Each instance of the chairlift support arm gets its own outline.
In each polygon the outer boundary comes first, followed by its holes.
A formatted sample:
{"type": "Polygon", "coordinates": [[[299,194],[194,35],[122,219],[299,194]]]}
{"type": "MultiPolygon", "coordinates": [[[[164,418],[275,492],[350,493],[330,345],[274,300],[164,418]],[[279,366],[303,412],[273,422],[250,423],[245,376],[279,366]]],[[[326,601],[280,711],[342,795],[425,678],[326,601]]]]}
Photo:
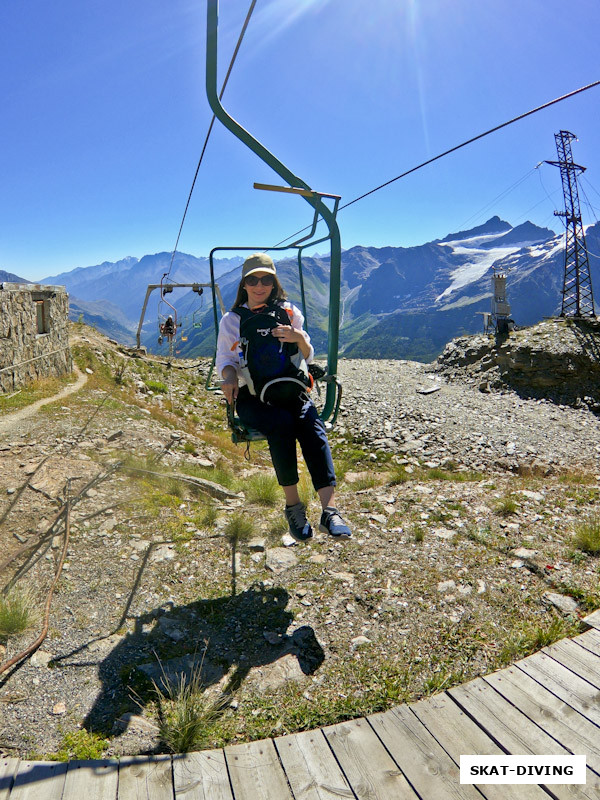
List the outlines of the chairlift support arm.
{"type": "MultiPolygon", "coordinates": [[[[330,261],[330,284],[328,338],[328,373],[334,376],[337,372],[339,333],[341,270],[341,243],[339,229],[336,219],[336,214],[339,198],[333,195],[324,195],[314,191],[300,178],[291,171],[225,110],[219,98],[217,87],[217,62],[218,0],[207,0],[206,92],[209,104],[217,119],[284,180],[290,187],[276,187],[276,191],[291,191],[301,195],[324,221],[328,227],[331,252],[330,261]],[[324,196],[335,200],[334,210],[330,209],[323,200],[324,196]]],[[[327,420],[335,408],[335,386],[328,384],[322,417],[327,420]]],[[[259,185],[260,188],[273,188],[267,185],[259,185]]]]}

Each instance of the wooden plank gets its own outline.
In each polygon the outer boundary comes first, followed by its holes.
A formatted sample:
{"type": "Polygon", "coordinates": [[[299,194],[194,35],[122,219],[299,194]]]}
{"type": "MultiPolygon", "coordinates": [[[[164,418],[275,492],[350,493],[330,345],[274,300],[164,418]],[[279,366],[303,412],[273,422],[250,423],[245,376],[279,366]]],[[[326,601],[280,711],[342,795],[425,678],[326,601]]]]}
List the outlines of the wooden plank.
{"type": "MultiPolygon", "coordinates": [[[[408,706],[455,762],[459,766],[461,755],[495,755],[504,753],[499,746],[444,693],[408,706]]],[[[487,800],[548,800],[548,796],[540,786],[529,784],[518,785],[504,784],[491,784],[487,785],[478,785],[478,789],[487,800]]]]}
{"type": "Polygon", "coordinates": [[[546,754],[565,755],[565,748],[551,738],[548,734],[533,723],[517,708],[511,704],[482,679],[476,679],[448,691],[449,695],[484,729],[489,736],[495,739],[503,750],[510,754],[546,754]]]}
{"type": "Polygon", "coordinates": [[[416,794],[365,718],[356,720],[324,728],[323,731],[352,789],[359,800],[415,800],[416,794]]]}
{"type": "Polygon", "coordinates": [[[274,744],[272,740],[262,740],[245,744],[235,745],[225,748],[225,756],[233,789],[234,797],[238,800],[292,800],[292,796],[274,744]]]}
{"type": "Polygon", "coordinates": [[[10,796],[10,800],[61,800],[67,769],[67,764],[63,762],[52,762],[20,761],[14,784],[10,796]]]}
{"type": "Polygon", "coordinates": [[[600,629],[600,609],[593,612],[589,615],[583,618],[583,622],[594,628],[600,629]]]}
{"type": "Polygon", "coordinates": [[[79,760],[69,762],[67,772],[62,800],[108,800],[116,800],[117,794],[119,762],[115,760],[79,760]]]}
{"type": "Polygon", "coordinates": [[[487,676],[483,679],[510,702],[521,710],[526,716],[545,730],[574,754],[586,754],[587,763],[596,773],[600,775],[600,731],[593,723],[528,675],[514,666],[487,676]]]}
{"type": "MultiPolygon", "coordinates": [[[[517,708],[511,704],[482,679],[476,679],[464,685],[448,690],[448,694],[470,715],[477,720],[478,724],[510,754],[567,755],[569,751],[531,721],[517,708]]],[[[587,798],[591,800],[597,800],[600,795],[600,778],[587,769],[587,785],[553,784],[551,789],[554,796],[560,800],[571,800],[575,798],[587,798]]]]}
{"type": "Polygon", "coordinates": [[[572,641],[593,653],[600,658],[600,630],[592,629],[576,637],[572,641]]]}
{"type": "Polygon", "coordinates": [[[550,656],[573,672],[590,683],[597,688],[600,688],[600,658],[574,642],[568,640],[561,641],[547,647],[543,648],[542,652],[550,656]]]}
{"type": "Polygon", "coordinates": [[[600,726],[600,707],[598,695],[598,691],[586,681],[574,674],[564,666],[540,651],[518,662],[513,666],[524,672],[595,724],[600,726]]]}
{"type": "Polygon", "coordinates": [[[8,800],[11,790],[15,774],[18,770],[19,760],[11,758],[5,758],[0,760],[0,800],[8,800]]]}
{"type": "Polygon", "coordinates": [[[173,800],[171,756],[128,756],[120,760],[119,775],[118,796],[119,800],[173,800]]]}
{"type": "Polygon", "coordinates": [[[320,729],[279,737],[274,741],[289,783],[296,800],[338,800],[345,797],[354,799],[354,795],[339,766],[335,759],[324,735],[320,729]]]}
{"type": "Polygon", "coordinates": [[[461,785],[459,769],[457,765],[413,713],[405,705],[381,714],[376,714],[368,717],[369,722],[409,781],[421,797],[431,800],[482,800],[479,791],[472,785],[461,785]]]}
{"type": "Polygon", "coordinates": [[[175,794],[176,800],[233,800],[224,754],[222,750],[213,750],[173,756],[173,767],[175,794]]]}

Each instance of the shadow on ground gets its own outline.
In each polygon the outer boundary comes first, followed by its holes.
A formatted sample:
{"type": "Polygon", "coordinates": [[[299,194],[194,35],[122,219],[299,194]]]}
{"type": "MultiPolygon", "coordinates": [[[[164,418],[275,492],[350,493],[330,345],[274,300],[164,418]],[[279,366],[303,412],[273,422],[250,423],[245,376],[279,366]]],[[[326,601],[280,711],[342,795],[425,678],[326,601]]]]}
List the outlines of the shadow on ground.
{"type": "MultiPolygon", "coordinates": [[[[289,631],[293,616],[287,608],[289,594],[281,588],[266,588],[258,584],[237,595],[199,601],[183,606],[166,605],[148,612],[136,618],[134,631],[120,638],[100,664],[98,673],[103,687],[82,724],[89,730],[106,735],[115,733],[115,724],[120,716],[129,711],[140,713],[140,709],[155,695],[154,683],[161,688],[180,684],[182,677],[188,682],[194,675],[199,676],[203,689],[219,684],[221,696],[227,698],[240,687],[253,668],[273,665],[285,656],[295,656],[300,670],[307,675],[314,673],[324,661],[324,653],[311,627],[305,626],[289,631]]],[[[61,659],[63,668],[82,666],[82,661],[67,658],[61,659]]]]}

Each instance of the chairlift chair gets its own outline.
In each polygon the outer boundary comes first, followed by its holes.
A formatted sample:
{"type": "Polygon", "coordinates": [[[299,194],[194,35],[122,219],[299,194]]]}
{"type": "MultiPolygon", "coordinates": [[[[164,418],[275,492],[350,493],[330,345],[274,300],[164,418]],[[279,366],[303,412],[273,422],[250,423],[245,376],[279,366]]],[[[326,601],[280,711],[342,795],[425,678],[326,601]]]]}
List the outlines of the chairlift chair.
{"type": "MultiPolygon", "coordinates": [[[[338,224],[336,218],[340,197],[315,191],[290,170],[253,136],[228,114],[221,102],[217,88],[218,0],[207,0],[206,88],[208,101],[216,118],[286,182],[288,186],[279,186],[255,183],[253,188],[299,195],[313,208],[314,215],[310,233],[287,247],[229,247],[213,248],[209,258],[211,287],[215,286],[213,261],[214,253],[221,250],[263,250],[276,251],[296,249],[298,258],[301,298],[304,315],[307,319],[302,268],[302,250],[324,241],[330,241],[330,281],[327,364],[326,374],[320,378],[326,383],[326,398],[319,416],[329,428],[334,424],[339,410],[341,395],[341,385],[337,377],[337,369],[339,334],[341,268],[341,244],[338,224]],[[318,222],[325,221],[328,231],[327,236],[314,239],[318,222]],[[331,209],[323,200],[328,199],[333,201],[331,209]]],[[[233,441],[248,441],[259,438],[245,428],[231,407],[228,411],[228,421],[231,428],[233,441]]],[[[218,326],[216,297],[213,287],[213,310],[215,330],[215,357],[218,326]]],[[[216,389],[210,385],[215,358],[206,383],[206,387],[216,389]]]]}

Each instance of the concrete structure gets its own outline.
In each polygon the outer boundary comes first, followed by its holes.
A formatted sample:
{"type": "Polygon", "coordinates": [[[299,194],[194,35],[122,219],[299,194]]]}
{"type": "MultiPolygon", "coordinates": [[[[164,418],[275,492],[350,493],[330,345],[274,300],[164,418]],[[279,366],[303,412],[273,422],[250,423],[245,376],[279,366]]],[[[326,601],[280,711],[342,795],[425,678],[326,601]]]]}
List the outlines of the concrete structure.
{"type": "Polygon", "coordinates": [[[16,390],[28,382],[42,378],[67,374],[73,369],[68,339],[68,296],[65,287],[0,282],[0,394],[16,390]]]}

